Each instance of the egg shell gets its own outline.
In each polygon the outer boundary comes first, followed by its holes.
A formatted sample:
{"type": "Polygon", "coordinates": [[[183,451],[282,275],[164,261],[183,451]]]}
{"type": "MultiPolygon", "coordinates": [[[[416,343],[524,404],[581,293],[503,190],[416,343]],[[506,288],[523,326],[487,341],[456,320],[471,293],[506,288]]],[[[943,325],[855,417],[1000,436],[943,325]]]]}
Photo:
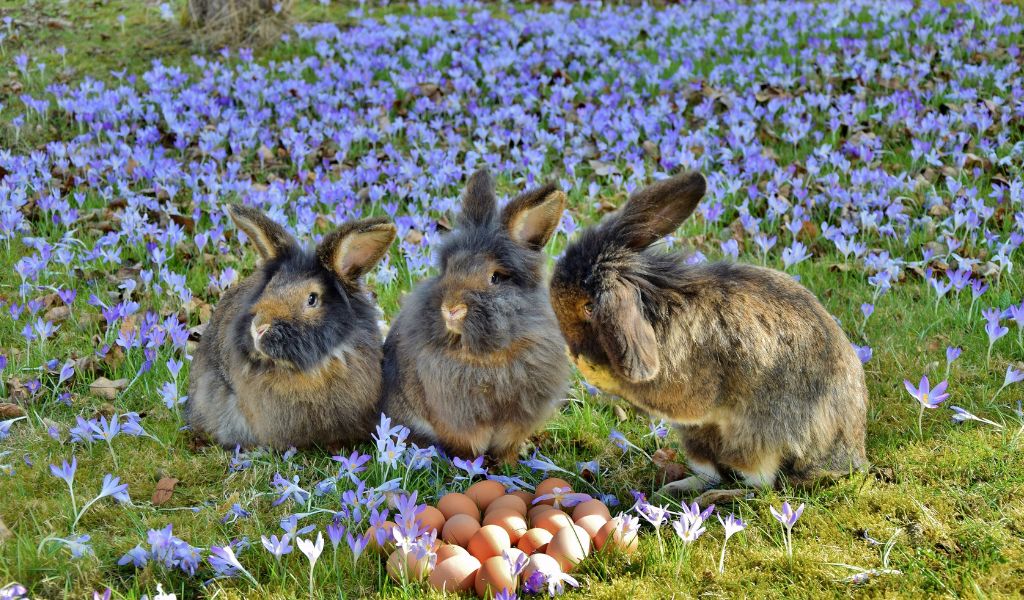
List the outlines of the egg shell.
{"type": "Polygon", "coordinates": [[[470,556],[467,550],[461,546],[452,544],[443,544],[437,549],[436,553],[437,557],[436,562],[438,564],[454,556],[470,556]]]}
{"type": "Polygon", "coordinates": [[[515,591],[518,586],[518,578],[513,575],[507,561],[502,556],[495,556],[483,562],[475,577],[475,591],[480,598],[493,597],[504,590],[515,591]]]}
{"type": "Polygon", "coordinates": [[[502,553],[502,558],[507,557],[510,562],[514,563],[521,556],[528,559],[528,554],[514,547],[506,550],[502,553]]]}
{"type": "MultiPolygon", "coordinates": [[[[544,495],[551,494],[556,487],[560,488],[562,492],[571,491],[571,486],[566,480],[558,478],[548,478],[541,482],[536,489],[535,497],[539,497],[544,495]]],[[[554,499],[547,499],[539,502],[540,503],[552,505],[554,503],[554,499]]]]}
{"type": "Polygon", "coordinates": [[[389,555],[386,568],[389,575],[393,580],[400,583],[407,582],[416,582],[421,581],[428,576],[430,572],[428,557],[417,558],[411,553],[398,548],[389,555]]]}
{"type": "Polygon", "coordinates": [[[501,483],[491,480],[485,480],[474,483],[466,490],[465,495],[474,501],[481,511],[485,511],[490,504],[495,500],[505,495],[505,488],[501,483]]]}
{"type": "Polygon", "coordinates": [[[586,516],[576,521],[576,525],[585,530],[590,538],[593,539],[604,525],[609,521],[601,515],[594,514],[586,516]]]}
{"type": "Polygon", "coordinates": [[[516,490],[509,492],[509,494],[517,497],[524,501],[524,502],[527,507],[531,506],[534,498],[535,498],[535,494],[529,492],[524,490],[516,490]]]}
{"type": "Polygon", "coordinates": [[[528,508],[526,502],[521,498],[511,494],[507,494],[493,501],[487,508],[484,513],[485,518],[494,511],[504,509],[513,510],[525,518],[528,508]]]}
{"type": "Polygon", "coordinates": [[[416,522],[429,533],[431,531],[442,531],[446,520],[442,512],[435,507],[427,505],[416,517],[416,522]]]}
{"type": "Polygon", "coordinates": [[[476,572],[480,569],[481,563],[475,558],[471,556],[456,555],[438,564],[428,578],[428,582],[431,588],[437,591],[448,592],[457,592],[466,591],[474,587],[476,572]]]}
{"type": "Polygon", "coordinates": [[[602,516],[605,522],[611,519],[610,511],[604,503],[597,499],[593,499],[580,503],[574,507],[572,513],[572,518],[575,523],[584,517],[592,515],[598,515],[602,516]]]}
{"type": "Polygon", "coordinates": [[[573,525],[571,518],[563,512],[553,508],[551,511],[543,512],[531,521],[532,526],[544,529],[555,535],[562,529],[573,525]]]}
{"type": "Polygon", "coordinates": [[[638,531],[631,532],[629,535],[624,536],[619,528],[621,517],[615,517],[607,522],[598,532],[594,537],[594,547],[603,551],[606,547],[610,549],[617,549],[628,554],[635,552],[638,547],[638,531]]]}
{"type": "Polygon", "coordinates": [[[463,493],[449,493],[441,498],[438,503],[437,507],[443,515],[446,520],[450,519],[457,514],[465,514],[471,516],[479,523],[480,519],[480,510],[474,501],[463,493]]]}
{"type": "Polygon", "coordinates": [[[379,554],[383,554],[390,553],[395,547],[395,543],[392,532],[396,524],[391,521],[384,521],[380,527],[372,526],[367,531],[369,539],[368,544],[369,549],[379,554]],[[383,547],[378,544],[377,533],[378,528],[385,530],[383,547]]]}
{"type": "Polygon", "coordinates": [[[546,504],[537,504],[529,509],[527,513],[527,520],[531,522],[535,519],[541,514],[545,512],[553,510],[557,510],[553,506],[546,504]]]}
{"type": "Polygon", "coordinates": [[[525,519],[517,512],[511,509],[504,509],[490,512],[484,519],[484,525],[496,525],[504,529],[509,536],[511,544],[516,544],[520,538],[528,529],[525,519]]]}
{"type": "Polygon", "coordinates": [[[535,572],[539,571],[546,575],[557,574],[562,572],[560,565],[554,558],[546,554],[534,554],[530,556],[528,563],[521,574],[522,579],[525,581],[535,572]]]}
{"type": "Polygon", "coordinates": [[[590,554],[591,539],[585,530],[578,526],[572,525],[561,530],[554,535],[545,552],[557,561],[563,571],[569,572],[590,554]]]}
{"type": "Polygon", "coordinates": [[[528,529],[518,541],[517,548],[529,555],[539,552],[543,553],[553,536],[551,533],[544,529],[538,528],[528,529]]]}
{"type": "Polygon", "coordinates": [[[465,547],[473,536],[480,530],[480,524],[472,516],[464,514],[457,514],[447,520],[442,531],[442,539],[446,542],[465,547]]]}
{"type": "Polygon", "coordinates": [[[500,556],[503,551],[511,547],[511,541],[509,535],[502,527],[495,525],[485,525],[478,530],[472,537],[466,547],[470,554],[482,562],[494,556],[500,556]]]}

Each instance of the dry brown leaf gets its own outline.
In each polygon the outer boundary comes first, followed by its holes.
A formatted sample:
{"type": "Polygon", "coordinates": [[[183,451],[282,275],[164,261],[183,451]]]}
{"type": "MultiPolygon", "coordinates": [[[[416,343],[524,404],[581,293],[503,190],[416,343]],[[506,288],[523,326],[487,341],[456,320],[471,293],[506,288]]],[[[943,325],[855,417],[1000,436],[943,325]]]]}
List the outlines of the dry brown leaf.
{"type": "Polygon", "coordinates": [[[3,521],[4,520],[0,519],[0,545],[1,545],[13,536],[12,532],[10,530],[3,521]]]}
{"type": "Polygon", "coordinates": [[[45,320],[55,323],[59,323],[68,319],[71,313],[70,308],[66,306],[56,306],[47,311],[44,315],[45,320]]]}
{"type": "Polygon", "coordinates": [[[613,407],[613,411],[617,420],[620,422],[624,422],[629,418],[626,412],[620,405],[616,405],[613,407]]]}
{"type": "Polygon", "coordinates": [[[100,377],[90,384],[90,392],[99,397],[109,400],[114,400],[118,392],[122,390],[127,386],[128,380],[126,379],[110,380],[105,377],[100,377]]]}
{"type": "Polygon", "coordinates": [[[153,505],[158,506],[165,504],[172,498],[175,487],[179,481],[178,479],[170,477],[163,477],[158,482],[153,494],[152,499],[153,505]]]}
{"type": "Polygon", "coordinates": [[[669,463],[663,468],[659,468],[656,477],[657,482],[661,485],[664,485],[682,479],[686,476],[687,470],[684,465],[677,463],[669,463]]]}
{"type": "Polygon", "coordinates": [[[662,468],[671,463],[675,462],[677,455],[676,451],[669,448],[660,448],[652,454],[652,461],[657,467],[662,468]]]}
{"type": "Polygon", "coordinates": [[[6,420],[25,416],[25,411],[18,405],[11,403],[4,402],[0,404],[0,419],[6,420]]]}

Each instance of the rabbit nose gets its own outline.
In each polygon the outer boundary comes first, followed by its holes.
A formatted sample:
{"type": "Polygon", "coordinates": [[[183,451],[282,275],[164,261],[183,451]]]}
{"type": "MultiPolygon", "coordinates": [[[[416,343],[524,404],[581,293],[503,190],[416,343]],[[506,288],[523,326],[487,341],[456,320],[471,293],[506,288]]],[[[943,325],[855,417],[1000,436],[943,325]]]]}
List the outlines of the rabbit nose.
{"type": "Polygon", "coordinates": [[[453,306],[442,305],[441,310],[445,322],[448,329],[454,332],[461,332],[462,324],[466,317],[468,312],[468,307],[464,304],[458,304],[453,306]]]}

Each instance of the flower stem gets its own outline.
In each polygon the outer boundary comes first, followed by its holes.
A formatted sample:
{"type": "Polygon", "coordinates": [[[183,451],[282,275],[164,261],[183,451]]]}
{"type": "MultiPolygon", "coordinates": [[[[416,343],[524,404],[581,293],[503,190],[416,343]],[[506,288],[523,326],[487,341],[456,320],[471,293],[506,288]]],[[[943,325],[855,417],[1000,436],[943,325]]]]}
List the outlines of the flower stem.
{"type": "Polygon", "coordinates": [[[725,562],[726,547],[728,538],[725,538],[723,541],[718,568],[719,568],[719,573],[725,573],[724,560],[725,562]]]}
{"type": "Polygon", "coordinates": [[[919,439],[923,439],[922,424],[923,417],[924,411],[924,405],[922,402],[920,409],[918,420],[918,429],[919,439]]]}

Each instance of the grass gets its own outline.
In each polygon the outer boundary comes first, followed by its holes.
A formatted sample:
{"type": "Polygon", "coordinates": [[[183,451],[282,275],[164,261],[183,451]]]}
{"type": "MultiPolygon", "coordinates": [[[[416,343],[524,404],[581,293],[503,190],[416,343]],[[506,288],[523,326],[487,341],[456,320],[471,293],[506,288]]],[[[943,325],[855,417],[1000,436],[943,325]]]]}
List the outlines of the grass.
{"type": "MultiPolygon", "coordinates": [[[[578,598],[759,597],[845,597],[856,592],[879,597],[1009,597],[1020,593],[1024,570],[1024,438],[1012,410],[1024,387],[1009,387],[992,403],[1007,365],[1024,358],[1015,330],[996,344],[990,365],[984,360],[987,344],[978,307],[968,311],[969,296],[936,304],[926,282],[914,276],[882,298],[861,333],[860,303],[870,301],[873,289],[859,270],[841,268],[843,258],[820,251],[816,259],[800,264],[794,271],[844,325],[854,343],[870,343],[876,354],[866,366],[871,401],[867,448],[873,471],[810,490],[765,491],[724,509],[742,517],[750,526],[730,541],[726,574],[716,572],[722,529],[713,526],[695,545],[684,569],[674,560],[681,548],[667,529],[665,556],[646,529],[636,556],[595,555],[580,565],[578,598]],[[925,414],[923,436],[916,435],[917,404],[903,391],[902,379],[943,379],[946,345],[963,346],[964,353],[950,371],[951,402],[1005,424],[1003,429],[951,423],[945,409],[925,414]],[[781,530],[768,512],[784,500],[808,505],[794,531],[794,558],[784,554],[781,530]],[[875,577],[863,588],[841,581],[856,571],[845,566],[897,569],[903,574],[875,577]]],[[[278,564],[259,547],[245,552],[243,561],[263,586],[258,592],[235,580],[201,586],[203,577],[185,578],[151,566],[141,570],[113,566],[123,553],[145,539],[146,530],[172,524],[178,537],[203,548],[245,535],[258,546],[260,534],[279,533],[277,522],[296,508],[276,506],[268,483],[275,472],[313,482],[334,472],[329,452],[309,451],[288,460],[275,453],[255,453],[251,469],[230,471],[231,454],[217,448],[194,448],[179,416],[156,401],[159,385],[170,378],[159,359],[156,367],[111,403],[89,392],[93,374],[78,374],[72,382],[72,408],[49,400],[29,407],[30,427],[15,427],[0,449],[15,451],[0,461],[14,464],[15,475],[0,478],[0,518],[13,533],[0,547],[0,584],[21,581],[40,597],[80,597],[109,585],[119,598],[136,598],[162,584],[184,596],[306,598],[306,562],[297,551],[278,564]],[[121,436],[114,441],[118,467],[103,444],[77,448],[79,506],[96,491],[104,473],[113,472],[127,482],[135,505],[127,509],[102,501],[84,515],[77,531],[91,535],[96,556],[72,562],[55,544],[39,545],[47,536],[66,535],[73,517],[64,484],[50,475],[48,465],[69,458],[72,450],[45,435],[48,422],[69,425],[76,416],[132,411],[143,412],[145,427],[166,444],[121,436]],[[170,502],[156,507],[148,501],[161,477],[181,479],[170,502]],[[220,519],[236,501],[252,512],[252,518],[225,525],[220,519]]],[[[154,3],[111,0],[79,3],[0,2],[0,13],[28,23],[29,34],[6,40],[0,72],[11,71],[13,55],[47,56],[57,82],[141,72],[154,59],[187,67],[191,53],[211,54],[172,25],[160,20],[154,3]],[[124,32],[116,22],[119,13],[127,16],[124,32]],[[53,50],[67,47],[66,64],[53,50]]],[[[628,410],[622,421],[611,397],[592,397],[574,380],[569,403],[536,439],[539,448],[563,467],[594,458],[606,469],[597,481],[576,483],[614,493],[626,503],[631,488],[648,492],[657,487],[655,467],[639,453],[624,454],[607,440],[614,427],[651,452],[658,446],[647,434],[647,418],[628,410]]],[[[101,328],[80,292],[69,319],[51,341],[27,349],[12,320],[0,320],[0,353],[9,356],[3,394],[35,375],[30,369],[50,358],[89,354],[101,328]]],[[[433,598],[421,586],[389,584],[379,557],[365,555],[354,571],[344,544],[335,558],[328,548],[318,568],[317,588],[322,597],[433,598]]],[[[252,251],[208,258],[190,266],[189,284],[205,302],[216,299],[202,292],[208,275],[229,266],[248,274],[254,261],[252,251]]],[[[0,295],[14,299],[19,282],[12,265],[31,250],[16,240],[0,253],[0,295]]],[[[56,119],[39,122],[9,146],[24,152],[67,133],[56,119]]],[[[58,287],[84,282],[101,293],[114,289],[119,279],[104,271],[49,276],[47,284],[58,287]]],[[[727,232],[709,232],[695,219],[680,236],[712,258],[727,232]]],[[[1005,306],[1024,297],[1021,277],[1005,277],[986,295],[985,306],[1005,306]]],[[[297,19],[347,20],[348,5],[298,2],[297,19]]],[[[133,354],[99,365],[94,376],[133,379],[143,357],[133,354]]],[[[591,224],[600,218],[581,190],[571,191],[571,212],[578,223],[591,224]]],[[[410,286],[400,276],[400,284],[376,290],[389,318],[410,286]]],[[[407,486],[432,496],[448,474],[428,471],[412,477],[407,486]]],[[[908,169],[905,145],[897,140],[890,145],[894,169],[908,169]]],[[[260,51],[260,60],[284,56],[302,47],[284,45],[260,51]]],[[[127,248],[122,259],[128,266],[144,258],[142,247],[127,248]]],[[[57,233],[40,223],[33,234],[53,238],[57,233]]],[[[779,141],[778,154],[804,153],[779,141]]],[[[82,238],[91,246],[100,233],[85,231],[82,238]]],[[[378,465],[369,479],[381,482],[386,476],[378,465]]],[[[556,255],[566,241],[560,237],[548,250],[556,255]]],[[[85,209],[104,208],[98,199],[90,198],[85,209]]],[[[503,193],[514,192],[507,180],[499,180],[503,193]]],[[[160,298],[148,298],[149,308],[159,309],[160,298]]],[[[508,472],[538,481],[518,468],[508,472]]],[[[750,250],[741,259],[758,261],[750,250]]]]}

